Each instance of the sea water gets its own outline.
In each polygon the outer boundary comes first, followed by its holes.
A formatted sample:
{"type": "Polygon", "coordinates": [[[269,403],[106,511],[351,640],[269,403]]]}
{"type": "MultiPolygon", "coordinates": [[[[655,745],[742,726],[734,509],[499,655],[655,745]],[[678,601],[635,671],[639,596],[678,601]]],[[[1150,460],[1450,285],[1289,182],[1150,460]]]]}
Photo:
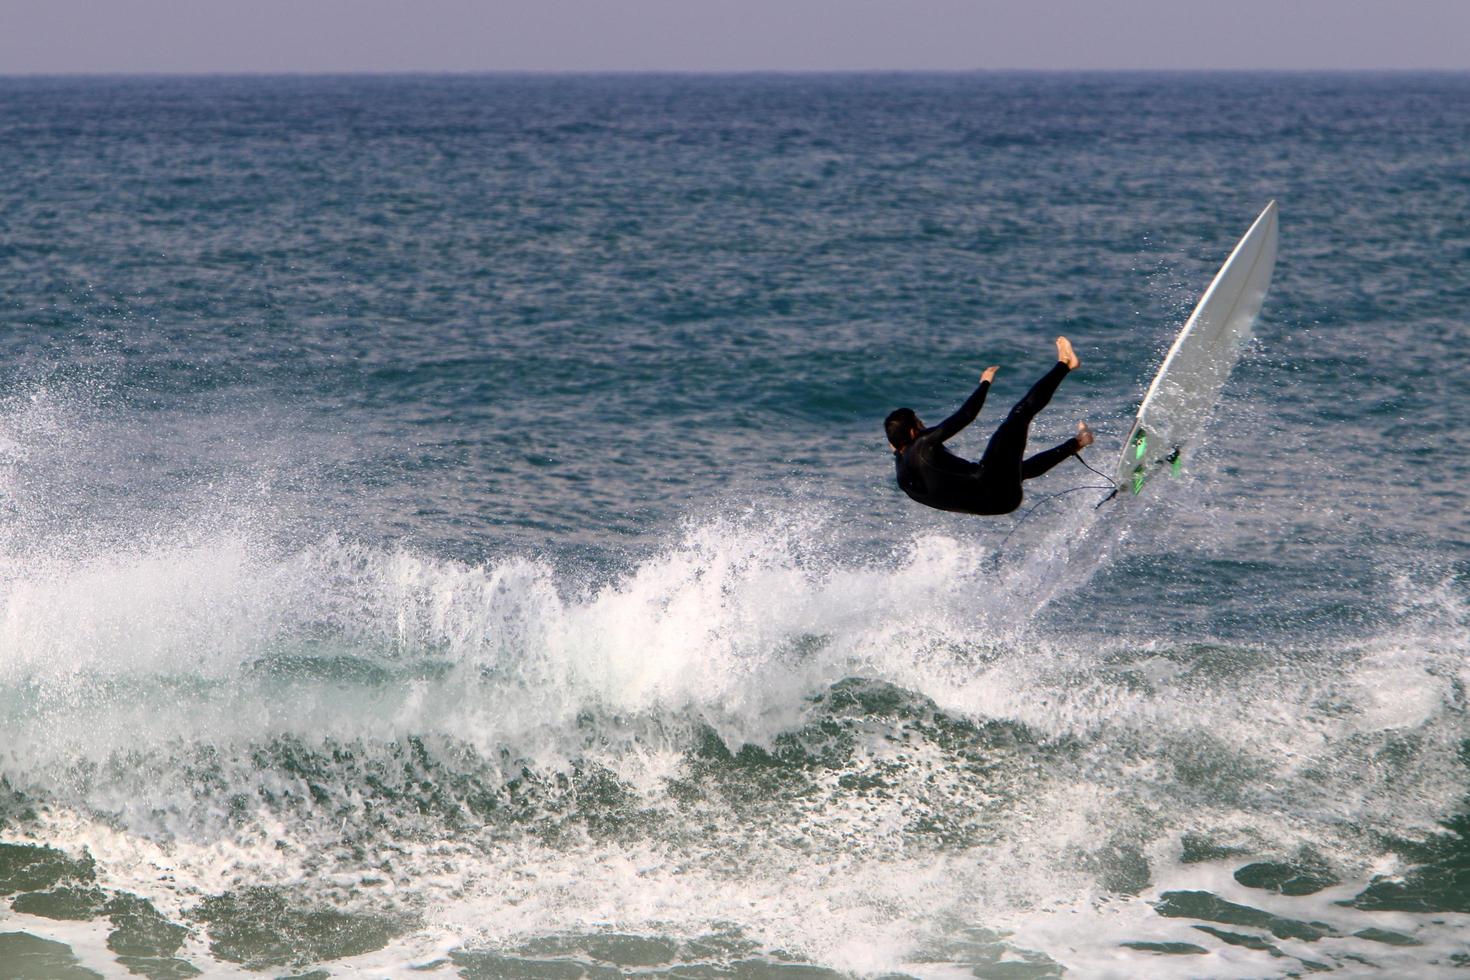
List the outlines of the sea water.
{"type": "Polygon", "coordinates": [[[1470,719],[1470,516],[1470,75],[952,75],[4,79],[0,89],[0,974],[11,976],[920,977],[1456,975],[1470,962],[1470,719]],[[1106,474],[1160,356],[1236,239],[1271,198],[1281,202],[1280,263],[1254,339],[1184,472],[1100,506],[1099,478],[1071,460],[1028,487],[1029,517],[974,518],[926,511],[897,491],[880,420],[902,404],[934,422],[958,406],[990,363],[1002,368],[981,419],[951,445],[971,456],[1069,335],[1083,360],[1031,431],[1034,448],[1059,443],[1085,418],[1099,433],[1086,458],[1106,474]]]}

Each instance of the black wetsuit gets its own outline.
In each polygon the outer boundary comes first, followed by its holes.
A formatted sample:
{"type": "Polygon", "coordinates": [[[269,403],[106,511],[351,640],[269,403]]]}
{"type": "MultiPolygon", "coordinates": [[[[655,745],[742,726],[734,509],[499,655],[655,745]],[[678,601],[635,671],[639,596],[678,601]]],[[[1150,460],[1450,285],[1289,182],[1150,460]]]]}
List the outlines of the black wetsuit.
{"type": "Polygon", "coordinates": [[[949,452],[943,444],[977,418],[990,385],[984,380],[958,411],[938,425],[923,430],[904,450],[895,452],[898,484],[914,501],[942,510],[981,515],[998,515],[1016,511],[1022,500],[1022,481],[1040,476],[1080,449],[1075,438],[1027,459],[1023,459],[1031,419],[1045,407],[1069,369],[1060,361],[1015,406],[995,432],[979,462],[970,462],[949,452]]]}

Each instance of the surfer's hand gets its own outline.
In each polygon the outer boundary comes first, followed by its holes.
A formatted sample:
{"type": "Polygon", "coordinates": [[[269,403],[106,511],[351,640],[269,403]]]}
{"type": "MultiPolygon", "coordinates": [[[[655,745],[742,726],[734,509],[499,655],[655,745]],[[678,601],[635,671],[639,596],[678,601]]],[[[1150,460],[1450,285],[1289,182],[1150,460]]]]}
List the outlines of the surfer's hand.
{"type": "Polygon", "coordinates": [[[998,366],[990,366],[984,370],[981,376],[981,382],[991,382],[998,370],[998,366]]]}

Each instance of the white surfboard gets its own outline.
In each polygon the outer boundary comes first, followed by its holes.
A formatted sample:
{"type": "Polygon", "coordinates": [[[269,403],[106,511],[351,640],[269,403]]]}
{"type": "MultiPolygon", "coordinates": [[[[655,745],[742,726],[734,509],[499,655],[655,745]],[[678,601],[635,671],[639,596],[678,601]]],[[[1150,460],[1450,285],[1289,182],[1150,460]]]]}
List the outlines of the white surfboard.
{"type": "Polygon", "coordinates": [[[1190,462],[1194,444],[1211,415],[1224,384],[1250,336],[1270,284],[1277,253],[1278,225],[1277,206],[1274,200],[1268,204],[1225,261],[1174,342],[1145,395],[1121,455],[1116,478],[1118,487],[1136,494],[1159,473],[1177,474],[1190,462]]]}

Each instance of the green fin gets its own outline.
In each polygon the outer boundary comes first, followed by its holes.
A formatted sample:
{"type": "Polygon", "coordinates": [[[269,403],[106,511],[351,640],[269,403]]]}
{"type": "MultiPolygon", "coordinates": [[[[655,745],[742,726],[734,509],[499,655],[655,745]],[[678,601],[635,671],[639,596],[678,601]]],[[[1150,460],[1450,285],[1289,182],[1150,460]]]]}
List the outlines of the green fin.
{"type": "Polygon", "coordinates": [[[1131,483],[1133,495],[1136,495],[1140,493],[1146,478],[1146,472],[1144,466],[1140,465],[1133,471],[1131,483]]]}
{"type": "Polygon", "coordinates": [[[1176,448],[1169,457],[1167,461],[1171,464],[1171,476],[1176,476],[1182,471],[1182,458],[1180,449],[1176,448]]]}
{"type": "Polygon", "coordinates": [[[1142,459],[1146,452],[1147,448],[1147,439],[1146,434],[1141,428],[1134,438],[1133,443],[1133,447],[1135,451],[1135,459],[1142,459]]]}

